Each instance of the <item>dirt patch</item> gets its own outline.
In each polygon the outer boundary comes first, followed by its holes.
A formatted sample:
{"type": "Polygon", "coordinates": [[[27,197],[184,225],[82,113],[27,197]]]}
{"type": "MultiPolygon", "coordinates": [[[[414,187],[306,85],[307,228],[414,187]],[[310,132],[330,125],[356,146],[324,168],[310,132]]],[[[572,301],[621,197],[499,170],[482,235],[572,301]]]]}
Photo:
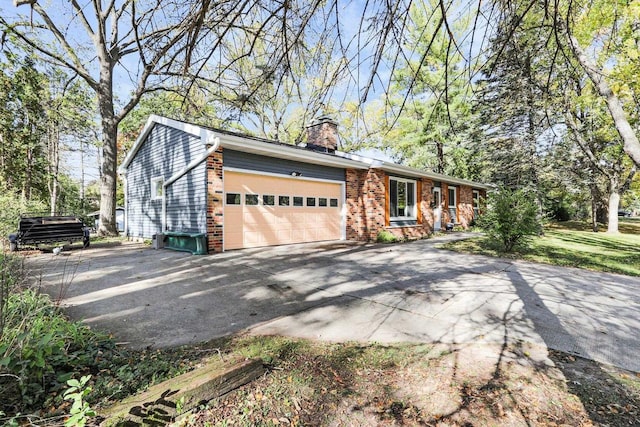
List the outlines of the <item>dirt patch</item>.
{"type": "Polygon", "coordinates": [[[569,392],[575,395],[583,402],[591,420],[597,424],[623,426],[640,426],[640,373],[626,371],[607,365],[598,364],[589,360],[556,351],[550,351],[550,357],[564,374],[569,392]]]}
{"type": "Polygon", "coordinates": [[[607,425],[638,425],[638,390],[640,379],[634,374],[603,367],[594,362],[573,358],[570,369],[557,352],[548,357],[545,349],[525,344],[507,347],[480,345],[457,347],[438,345],[407,345],[391,346],[348,344],[325,344],[286,340],[281,345],[283,351],[274,350],[274,343],[266,344],[270,370],[265,376],[193,414],[185,422],[191,425],[392,425],[471,426],[569,425],[574,426],[607,425]],[[580,375],[591,393],[580,393],[573,385],[573,375],[580,375]],[[594,394],[607,398],[603,401],[596,400],[594,394]]]}

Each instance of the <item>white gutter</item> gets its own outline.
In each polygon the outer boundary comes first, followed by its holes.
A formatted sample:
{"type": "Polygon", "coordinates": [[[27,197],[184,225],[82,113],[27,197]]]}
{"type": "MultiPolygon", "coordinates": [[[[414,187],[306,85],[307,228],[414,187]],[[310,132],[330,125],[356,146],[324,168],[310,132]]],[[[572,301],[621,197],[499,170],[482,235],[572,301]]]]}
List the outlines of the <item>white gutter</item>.
{"type": "Polygon", "coordinates": [[[166,214],[166,191],[168,187],[190,171],[204,161],[220,147],[220,139],[216,136],[214,132],[203,129],[200,135],[201,139],[206,147],[208,147],[204,154],[192,161],[187,166],[171,176],[163,184],[162,215],[162,229],[163,233],[166,232],[167,221],[166,214]]]}
{"type": "Polygon", "coordinates": [[[422,170],[410,167],[375,159],[365,157],[355,154],[350,153],[336,152],[336,155],[349,159],[367,164],[372,168],[378,168],[390,172],[413,177],[425,177],[433,180],[440,181],[450,184],[462,185],[489,190],[493,186],[464,179],[457,178],[442,174],[422,170]]]}
{"type": "Polygon", "coordinates": [[[383,164],[380,168],[386,171],[412,176],[426,177],[434,180],[441,181],[448,184],[452,184],[463,185],[487,190],[492,187],[488,185],[464,179],[457,178],[433,172],[427,172],[404,166],[383,162],[383,164]]]}

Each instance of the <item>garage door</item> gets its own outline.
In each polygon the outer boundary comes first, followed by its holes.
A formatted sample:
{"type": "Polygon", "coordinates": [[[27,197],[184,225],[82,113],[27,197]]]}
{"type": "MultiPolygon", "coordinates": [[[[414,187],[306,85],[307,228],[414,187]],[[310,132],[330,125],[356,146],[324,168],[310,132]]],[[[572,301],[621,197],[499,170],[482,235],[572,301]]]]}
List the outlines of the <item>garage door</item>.
{"type": "Polygon", "coordinates": [[[341,202],[342,186],[338,183],[330,183],[298,178],[274,177],[245,173],[225,171],[224,175],[225,197],[224,222],[224,249],[233,249],[341,239],[341,202]]]}

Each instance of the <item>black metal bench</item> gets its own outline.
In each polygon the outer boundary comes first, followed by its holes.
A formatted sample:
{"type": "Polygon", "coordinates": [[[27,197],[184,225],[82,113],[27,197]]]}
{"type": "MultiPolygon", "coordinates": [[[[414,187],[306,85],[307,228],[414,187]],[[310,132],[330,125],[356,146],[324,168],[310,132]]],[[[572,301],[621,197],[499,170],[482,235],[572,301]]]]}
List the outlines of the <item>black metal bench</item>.
{"type": "Polygon", "coordinates": [[[19,225],[18,232],[9,236],[10,246],[10,251],[16,251],[21,246],[36,246],[40,244],[49,244],[65,242],[73,243],[75,241],[82,241],[84,249],[89,246],[89,228],[85,226],[82,220],[75,216],[58,215],[50,216],[28,215],[21,215],[19,225]]]}

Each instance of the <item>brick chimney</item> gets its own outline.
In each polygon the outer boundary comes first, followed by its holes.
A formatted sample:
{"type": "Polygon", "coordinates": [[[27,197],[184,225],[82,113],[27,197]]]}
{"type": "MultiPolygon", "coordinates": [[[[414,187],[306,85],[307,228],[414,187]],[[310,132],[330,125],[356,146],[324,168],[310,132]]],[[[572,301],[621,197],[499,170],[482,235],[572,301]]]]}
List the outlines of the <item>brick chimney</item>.
{"type": "Polygon", "coordinates": [[[307,126],[307,147],[313,150],[329,152],[335,152],[337,148],[338,136],[337,129],[338,123],[326,115],[322,115],[312,121],[310,125],[307,126]]]}

